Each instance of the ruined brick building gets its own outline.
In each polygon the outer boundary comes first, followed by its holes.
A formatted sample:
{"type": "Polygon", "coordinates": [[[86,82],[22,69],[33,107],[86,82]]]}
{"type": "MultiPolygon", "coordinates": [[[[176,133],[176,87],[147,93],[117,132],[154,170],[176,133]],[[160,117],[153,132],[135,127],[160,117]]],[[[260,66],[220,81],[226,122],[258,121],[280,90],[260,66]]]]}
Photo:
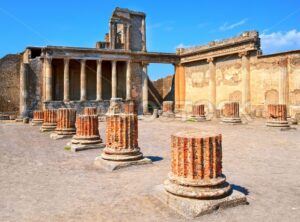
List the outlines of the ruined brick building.
{"type": "Polygon", "coordinates": [[[73,107],[79,109],[88,106],[97,106],[107,110],[110,98],[135,99],[139,105],[139,113],[147,113],[152,108],[161,106],[163,97],[167,100],[175,100],[175,112],[190,112],[194,103],[205,103],[209,113],[216,114],[225,101],[238,101],[243,112],[259,116],[263,116],[266,109],[266,105],[270,103],[278,103],[287,104],[289,115],[300,113],[300,51],[292,51],[269,55],[262,55],[260,48],[260,41],[258,33],[254,31],[245,32],[236,37],[216,42],[210,42],[208,45],[177,49],[176,53],[162,53],[146,52],[146,36],[145,13],[116,8],[109,21],[109,32],[105,36],[104,41],[97,42],[95,48],[66,47],[57,46],[35,47],[27,47],[22,54],[4,57],[0,62],[0,112],[13,111],[18,110],[22,116],[31,116],[33,110],[48,108],[73,107]],[[147,68],[148,63],[159,63],[174,64],[175,79],[170,78],[153,83],[148,79],[147,68]],[[175,98],[171,95],[175,93],[175,98]]]}

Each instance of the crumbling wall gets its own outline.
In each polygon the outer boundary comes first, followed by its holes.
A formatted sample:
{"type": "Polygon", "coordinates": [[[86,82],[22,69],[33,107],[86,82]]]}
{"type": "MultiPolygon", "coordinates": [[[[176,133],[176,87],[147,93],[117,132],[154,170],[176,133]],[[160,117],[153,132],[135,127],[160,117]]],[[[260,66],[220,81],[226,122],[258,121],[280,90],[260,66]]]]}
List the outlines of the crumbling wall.
{"type": "Polygon", "coordinates": [[[174,100],[174,90],[173,81],[174,75],[169,75],[167,76],[159,79],[153,82],[154,87],[156,88],[158,92],[165,101],[168,100],[174,100]]]}
{"type": "Polygon", "coordinates": [[[19,105],[20,91],[19,86],[20,88],[20,82],[19,78],[20,74],[20,69],[21,55],[19,54],[9,54],[11,55],[7,55],[1,59],[0,60],[0,112],[18,112],[19,110],[19,105]]]}
{"type": "Polygon", "coordinates": [[[38,110],[43,108],[42,99],[42,92],[43,88],[42,83],[42,62],[38,56],[37,58],[33,59],[30,60],[28,65],[27,72],[27,79],[26,77],[28,94],[27,103],[27,108],[28,114],[31,118],[34,110],[38,110]]]}

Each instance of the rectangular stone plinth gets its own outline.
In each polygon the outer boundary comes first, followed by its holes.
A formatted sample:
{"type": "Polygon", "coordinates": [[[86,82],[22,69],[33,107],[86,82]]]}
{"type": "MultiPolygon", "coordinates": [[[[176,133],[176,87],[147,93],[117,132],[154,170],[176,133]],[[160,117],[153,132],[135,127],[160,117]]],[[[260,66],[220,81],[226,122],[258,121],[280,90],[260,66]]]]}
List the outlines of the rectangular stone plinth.
{"type": "Polygon", "coordinates": [[[74,152],[82,151],[92,149],[100,149],[105,147],[105,144],[104,143],[96,144],[87,144],[89,145],[76,144],[68,143],[66,147],[70,148],[71,151],[74,152]]]}
{"type": "Polygon", "coordinates": [[[233,190],[233,191],[229,196],[219,199],[207,200],[203,200],[187,198],[180,197],[169,193],[165,190],[163,185],[159,185],[154,188],[154,196],[179,214],[189,219],[191,219],[207,214],[214,212],[215,210],[222,209],[230,207],[233,207],[238,205],[247,204],[247,200],[245,195],[237,190],[233,190]]]}
{"type": "Polygon", "coordinates": [[[146,158],[144,158],[139,160],[122,162],[123,161],[110,161],[102,159],[101,155],[95,158],[94,165],[98,168],[102,168],[108,171],[112,171],[116,170],[133,166],[149,164],[153,163],[152,162],[150,159],[146,158]]]}
{"type": "Polygon", "coordinates": [[[60,135],[54,132],[55,133],[51,133],[50,136],[50,138],[55,140],[64,139],[71,138],[75,135],[60,135]]]}

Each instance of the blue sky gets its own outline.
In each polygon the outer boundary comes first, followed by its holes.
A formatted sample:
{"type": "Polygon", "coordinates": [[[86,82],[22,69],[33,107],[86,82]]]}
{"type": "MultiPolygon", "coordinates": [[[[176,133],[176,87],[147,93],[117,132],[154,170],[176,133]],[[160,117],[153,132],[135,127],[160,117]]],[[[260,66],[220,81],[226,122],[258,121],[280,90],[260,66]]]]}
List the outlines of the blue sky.
{"type": "MultiPolygon", "coordinates": [[[[1,0],[0,5],[0,58],[9,53],[15,53],[23,51],[26,46],[64,45],[69,46],[94,47],[96,41],[102,40],[108,29],[108,20],[115,7],[122,7],[145,12],[147,15],[146,19],[147,29],[147,51],[168,52],[174,52],[177,46],[185,47],[203,44],[213,40],[219,40],[236,35],[246,30],[258,30],[261,35],[263,52],[266,54],[295,49],[300,49],[300,0],[270,0],[260,1],[256,0],[232,1],[211,1],[189,0],[184,1],[174,0],[75,0],[51,0],[46,1],[30,0],[1,0]]],[[[150,65],[149,73],[151,80],[173,73],[173,65],[150,65]]]]}

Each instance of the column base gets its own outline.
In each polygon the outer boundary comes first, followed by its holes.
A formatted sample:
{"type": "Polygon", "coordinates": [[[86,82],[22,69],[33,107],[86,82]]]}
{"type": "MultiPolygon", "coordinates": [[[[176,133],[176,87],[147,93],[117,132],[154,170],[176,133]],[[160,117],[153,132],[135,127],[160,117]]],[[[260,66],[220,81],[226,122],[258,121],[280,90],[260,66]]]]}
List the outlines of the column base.
{"type": "Polygon", "coordinates": [[[297,125],[298,123],[297,119],[295,118],[291,118],[293,117],[289,118],[288,119],[289,124],[293,125],[297,125]]]}
{"type": "Polygon", "coordinates": [[[206,117],[204,116],[192,116],[188,118],[188,121],[191,121],[202,122],[206,121],[206,117]]]}
{"type": "Polygon", "coordinates": [[[227,196],[219,199],[203,200],[196,199],[177,196],[167,192],[164,187],[164,185],[159,185],[154,188],[154,196],[169,207],[179,214],[183,216],[188,219],[192,219],[203,215],[211,213],[219,209],[221,209],[247,204],[246,196],[242,193],[236,190],[232,190],[230,194],[227,196]]]}
{"type": "Polygon", "coordinates": [[[163,112],[162,115],[162,117],[171,118],[175,118],[175,113],[169,112],[163,112]]]}
{"type": "Polygon", "coordinates": [[[290,127],[288,121],[273,121],[269,120],[266,122],[266,126],[271,127],[290,127]]]}
{"type": "Polygon", "coordinates": [[[10,119],[9,115],[2,115],[2,113],[0,116],[0,120],[10,120],[10,119]]]}
{"type": "Polygon", "coordinates": [[[56,132],[50,134],[50,138],[56,140],[68,138],[72,138],[74,134],[60,134],[56,132]]]}
{"type": "Polygon", "coordinates": [[[242,122],[240,117],[232,118],[226,117],[224,117],[220,120],[224,123],[229,124],[241,124],[242,122]]]}
{"type": "Polygon", "coordinates": [[[31,123],[32,126],[41,126],[43,124],[43,120],[32,120],[31,123]]]}
{"type": "Polygon", "coordinates": [[[43,124],[40,129],[40,132],[50,132],[55,131],[56,127],[56,124],[51,125],[53,124],[46,124],[48,125],[43,124]]]}
{"type": "Polygon", "coordinates": [[[116,170],[133,166],[149,164],[153,163],[152,162],[150,159],[142,157],[141,159],[129,161],[115,161],[107,160],[103,159],[102,155],[95,158],[94,165],[98,168],[102,168],[108,171],[112,171],[116,170]]]}
{"type": "Polygon", "coordinates": [[[81,151],[92,149],[100,149],[105,147],[105,144],[104,143],[88,144],[75,144],[71,142],[69,142],[65,148],[69,148],[72,152],[76,152],[81,151]]]}

